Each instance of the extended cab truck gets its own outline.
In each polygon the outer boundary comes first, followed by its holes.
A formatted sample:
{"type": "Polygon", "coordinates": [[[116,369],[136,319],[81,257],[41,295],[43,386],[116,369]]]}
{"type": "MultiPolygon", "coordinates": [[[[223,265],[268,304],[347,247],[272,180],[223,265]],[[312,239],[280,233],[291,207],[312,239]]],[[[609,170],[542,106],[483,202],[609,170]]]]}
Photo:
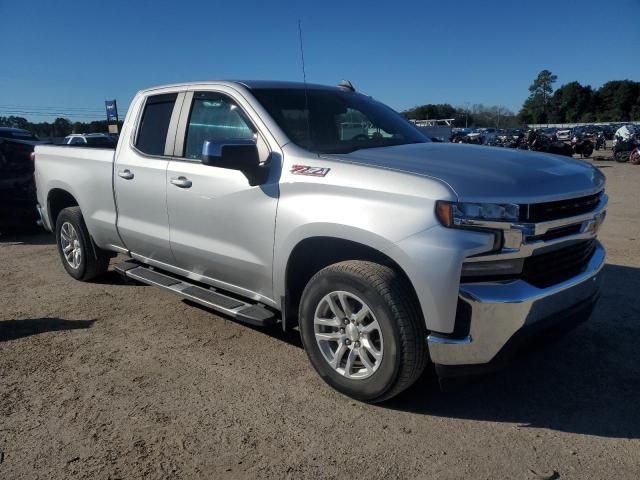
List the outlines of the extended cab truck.
{"type": "Polygon", "coordinates": [[[309,360],[324,380],[338,390],[359,399],[374,402],[389,399],[413,383],[431,361],[442,378],[496,365],[515,343],[540,328],[588,318],[597,297],[605,253],[595,236],[606,212],[605,178],[598,170],[581,161],[535,152],[430,142],[416,128],[386,106],[346,86],[334,87],[273,82],[213,82],[170,86],[141,91],[133,100],[115,150],[38,145],[35,160],[39,208],[44,225],[55,233],[62,263],[71,277],[87,281],[102,275],[116,251],[132,258],[114,268],[129,278],[159,287],[256,326],[280,322],[285,329],[298,326],[309,360]]]}

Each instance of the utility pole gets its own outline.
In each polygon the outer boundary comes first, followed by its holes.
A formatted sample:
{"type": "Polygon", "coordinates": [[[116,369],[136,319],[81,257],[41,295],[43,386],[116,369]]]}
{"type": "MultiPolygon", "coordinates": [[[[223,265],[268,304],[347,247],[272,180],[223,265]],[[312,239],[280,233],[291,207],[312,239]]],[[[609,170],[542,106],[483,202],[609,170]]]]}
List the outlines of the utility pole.
{"type": "Polygon", "coordinates": [[[465,112],[465,129],[468,128],[468,117],[469,107],[470,101],[469,103],[468,101],[463,103],[466,105],[465,112]]]}

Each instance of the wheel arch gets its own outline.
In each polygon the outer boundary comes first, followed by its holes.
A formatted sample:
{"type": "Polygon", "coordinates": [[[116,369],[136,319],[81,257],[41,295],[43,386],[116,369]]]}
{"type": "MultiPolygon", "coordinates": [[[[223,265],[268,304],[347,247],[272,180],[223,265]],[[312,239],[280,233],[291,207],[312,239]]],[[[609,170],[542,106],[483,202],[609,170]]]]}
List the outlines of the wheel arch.
{"type": "Polygon", "coordinates": [[[410,278],[398,262],[378,248],[345,238],[334,236],[312,236],[300,240],[295,245],[288,256],[283,275],[283,299],[282,303],[283,319],[283,329],[294,327],[298,322],[298,309],[303,290],[312,276],[323,268],[332,264],[348,260],[359,260],[370,261],[388,266],[404,278],[410,287],[410,294],[422,316],[422,313],[418,297],[410,278]]]}
{"type": "Polygon", "coordinates": [[[47,195],[47,212],[52,230],[55,231],[57,218],[60,212],[65,208],[77,206],[80,206],[74,195],[65,189],[61,188],[52,188],[47,195]]]}

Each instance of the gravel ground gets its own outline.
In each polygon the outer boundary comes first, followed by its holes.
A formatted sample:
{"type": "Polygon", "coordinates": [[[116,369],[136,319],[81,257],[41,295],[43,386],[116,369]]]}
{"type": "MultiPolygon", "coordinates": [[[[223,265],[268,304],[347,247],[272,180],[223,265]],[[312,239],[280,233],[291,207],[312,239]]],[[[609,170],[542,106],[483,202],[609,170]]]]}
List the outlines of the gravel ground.
{"type": "Polygon", "coordinates": [[[480,379],[454,392],[441,393],[433,376],[426,375],[409,391],[385,405],[371,406],[343,397],[324,384],[309,365],[296,333],[252,329],[186,303],[153,287],[125,284],[113,271],[102,283],[86,284],[75,281],[64,272],[49,234],[0,237],[1,288],[0,299],[0,479],[275,478],[577,478],[638,478],[640,474],[640,324],[640,215],[639,206],[640,167],[597,161],[607,176],[611,208],[601,236],[608,250],[603,295],[591,320],[552,344],[540,344],[495,376],[480,379]]]}

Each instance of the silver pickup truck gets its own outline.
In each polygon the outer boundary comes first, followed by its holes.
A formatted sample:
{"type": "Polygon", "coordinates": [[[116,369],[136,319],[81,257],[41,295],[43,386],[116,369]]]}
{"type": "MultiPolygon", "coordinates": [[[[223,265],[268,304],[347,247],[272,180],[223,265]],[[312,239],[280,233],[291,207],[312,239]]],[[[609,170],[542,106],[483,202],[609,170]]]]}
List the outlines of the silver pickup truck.
{"type": "Polygon", "coordinates": [[[38,206],[44,226],[55,233],[62,264],[72,277],[87,282],[105,273],[115,252],[131,257],[114,268],[126,277],[167,290],[249,324],[264,326],[280,323],[283,329],[298,328],[310,362],[325,381],[338,390],[362,401],[381,402],[409,387],[431,363],[442,380],[496,367],[529,336],[552,325],[567,326],[588,318],[597,298],[605,252],[595,237],[605,215],[604,175],[587,163],[553,155],[479,146],[433,143],[389,107],[355,91],[349,83],[336,87],[279,82],[248,81],[181,84],[140,91],[131,103],[116,150],[62,146],[37,146],[35,157],[38,206]]]}

